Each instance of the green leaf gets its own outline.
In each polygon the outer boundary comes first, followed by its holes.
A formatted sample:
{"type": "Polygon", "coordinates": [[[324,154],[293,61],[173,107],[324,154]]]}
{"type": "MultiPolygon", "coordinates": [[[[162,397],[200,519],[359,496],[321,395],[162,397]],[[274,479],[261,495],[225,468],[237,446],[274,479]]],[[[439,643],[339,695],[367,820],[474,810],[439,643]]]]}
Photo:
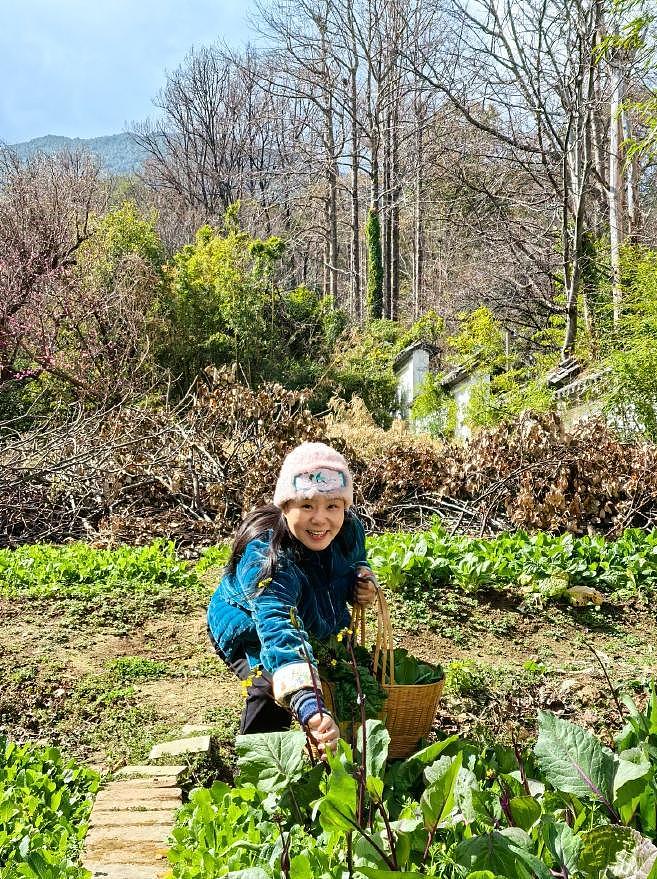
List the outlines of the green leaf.
{"type": "Polygon", "coordinates": [[[236,750],[238,754],[238,765],[240,772],[240,783],[250,783],[264,792],[268,793],[282,790],[302,775],[303,757],[306,740],[305,734],[300,731],[290,731],[251,735],[241,735],[236,737],[236,750]]]}
{"type": "MultiPolygon", "coordinates": [[[[516,879],[534,879],[534,873],[525,865],[526,853],[520,849],[504,835],[496,830],[492,832],[465,840],[458,844],[454,853],[454,859],[456,863],[471,871],[484,871],[488,869],[499,875],[516,879]]],[[[545,872],[539,875],[549,877],[549,870],[545,867],[545,872]]]]}
{"type": "Polygon", "coordinates": [[[613,785],[614,801],[624,803],[640,795],[645,787],[647,779],[651,772],[651,763],[641,748],[632,748],[624,751],[619,755],[613,785]]]}
{"type": "Polygon", "coordinates": [[[582,845],[579,861],[579,867],[590,872],[603,869],[615,862],[619,853],[631,850],[635,842],[632,829],[625,827],[609,825],[580,833],[582,845]]]}
{"type": "Polygon", "coordinates": [[[454,803],[457,810],[462,813],[465,822],[470,823],[474,821],[477,815],[473,800],[474,793],[479,791],[479,784],[475,773],[468,769],[461,767],[455,783],[454,794],[454,803]]]}
{"type": "MultiPolygon", "coordinates": [[[[422,795],[420,805],[426,829],[430,830],[445,820],[451,812],[454,804],[454,789],[459,770],[461,768],[462,754],[458,753],[453,759],[446,757],[437,762],[443,765],[437,769],[432,782],[422,795]],[[449,761],[444,764],[442,760],[449,761]]],[[[433,764],[432,770],[437,765],[433,764]]]]}
{"type": "Polygon", "coordinates": [[[322,829],[329,831],[338,830],[353,830],[356,821],[357,795],[357,784],[355,779],[345,768],[340,757],[329,753],[327,757],[331,771],[327,781],[327,792],[318,802],[318,810],[322,829]]]}
{"type": "MultiPolygon", "coordinates": [[[[390,735],[383,722],[379,720],[367,719],[366,724],[366,771],[367,777],[382,778],[386,765],[390,735]]],[[[363,730],[360,724],[356,733],[355,755],[355,762],[360,764],[363,742],[363,730]]]]}
{"type": "Polygon", "coordinates": [[[653,874],[657,875],[657,848],[654,843],[632,828],[607,826],[581,834],[583,844],[579,862],[580,868],[591,872],[603,870],[605,879],[653,879],[653,874]]]}
{"type": "Polygon", "coordinates": [[[570,875],[576,870],[582,845],[580,837],[564,822],[551,822],[543,827],[543,835],[546,845],[556,862],[561,868],[565,867],[570,875]]]}
{"type": "Polygon", "coordinates": [[[420,778],[426,767],[432,764],[445,750],[458,741],[458,736],[453,735],[440,742],[435,742],[414,754],[401,763],[394,764],[388,771],[386,778],[386,783],[394,792],[396,796],[401,797],[408,793],[420,778]]]}
{"type": "Polygon", "coordinates": [[[375,802],[380,802],[383,798],[384,788],[384,784],[383,780],[374,776],[367,776],[366,783],[367,791],[375,802]]]}
{"type": "Polygon", "coordinates": [[[608,866],[605,872],[605,879],[648,879],[657,869],[657,848],[651,840],[644,837],[635,830],[630,829],[634,839],[634,845],[632,849],[619,852],[614,862],[608,866]]]}
{"type": "Polygon", "coordinates": [[[509,801],[509,808],[515,824],[519,827],[528,832],[541,817],[542,811],[540,804],[532,797],[528,796],[514,797],[509,801]]]}
{"type": "Polygon", "coordinates": [[[539,735],[534,750],[539,765],[551,785],[557,790],[574,794],[578,797],[599,800],[611,809],[614,769],[614,761],[612,753],[602,747],[598,739],[584,729],[547,712],[539,711],[539,735]]]}
{"type": "Polygon", "coordinates": [[[290,879],[314,879],[312,869],[309,858],[304,854],[300,854],[292,857],[290,864],[290,879]]]}

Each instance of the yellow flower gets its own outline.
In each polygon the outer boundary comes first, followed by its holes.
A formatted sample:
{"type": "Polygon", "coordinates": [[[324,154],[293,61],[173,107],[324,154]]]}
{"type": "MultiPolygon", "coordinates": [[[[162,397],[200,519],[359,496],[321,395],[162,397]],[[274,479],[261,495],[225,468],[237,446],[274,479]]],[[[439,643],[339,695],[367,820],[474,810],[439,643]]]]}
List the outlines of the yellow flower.
{"type": "Polygon", "coordinates": [[[336,659],[332,659],[330,663],[330,665],[334,667],[337,666],[337,661],[336,659]]]}
{"type": "Polygon", "coordinates": [[[353,634],[353,631],[347,628],[343,628],[336,636],[337,641],[340,642],[344,639],[345,635],[349,635],[353,634]]]}
{"type": "Polygon", "coordinates": [[[268,577],[263,579],[258,582],[258,589],[264,590],[267,586],[269,586],[272,581],[272,577],[268,577]]]}
{"type": "Polygon", "coordinates": [[[259,668],[257,668],[255,672],[254,677],[258,678],[262,676],[262,670],[259,668]]]}

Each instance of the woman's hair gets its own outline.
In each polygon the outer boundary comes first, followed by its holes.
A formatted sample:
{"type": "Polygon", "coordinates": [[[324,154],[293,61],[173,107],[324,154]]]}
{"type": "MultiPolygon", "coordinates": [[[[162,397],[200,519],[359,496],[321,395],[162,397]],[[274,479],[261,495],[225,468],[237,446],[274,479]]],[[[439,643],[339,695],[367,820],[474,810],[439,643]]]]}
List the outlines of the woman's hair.
{"type": "MultiPolygon", "coordinates": [[[[287,522],[280,507],[269,504],[252,510],[239,525],[234,538],[230,557],[226,566],[226,573],[234,574],[248,543],[254,539],[264,537],[270,531],[268,553],[261,572],[261,577],[266,578],[273,576],[282,555],[290,550],[296,557],[301,546],[288,529],[287,522]]],[[[355,546],[356,536],[354,525],[354,517],[350,510],[345,510],[344,524],[335,538],[343,551],[349,551],[355,546]]]]}

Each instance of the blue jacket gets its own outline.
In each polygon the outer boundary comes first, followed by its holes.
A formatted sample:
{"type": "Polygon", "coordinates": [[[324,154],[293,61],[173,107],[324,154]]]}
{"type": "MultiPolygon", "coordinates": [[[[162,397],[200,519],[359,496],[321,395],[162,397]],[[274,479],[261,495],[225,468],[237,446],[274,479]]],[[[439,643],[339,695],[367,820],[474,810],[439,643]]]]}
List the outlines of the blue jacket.
{"type": "Polygon", "coordinates": [[[273,675],[275,698],[284,704],[295,691],[313,684],[304,649],[314,667],[315,662],[308,639],[309,633],[322,640],[348,626],[351,616],[346,602],[351,602],[355,585],[355,570],[360,565],[367,565],[363,525],[352,515],[345,522],[347,543],[354,545],[343,552],[336,538],[326,550],[315,551],[298,544],[295,552],[289,551],[283,555],[270,582],[262,581],[262,570],[268,548],[267,535],[249,542],[234,574],[225,574],[211,599],[208,610],[208,625],[214,640],[230,661],[239,647],[244,649],[252,667],[260,664],[273,675]],[[292,623],[291,609],[298,625],[292,623]]]}

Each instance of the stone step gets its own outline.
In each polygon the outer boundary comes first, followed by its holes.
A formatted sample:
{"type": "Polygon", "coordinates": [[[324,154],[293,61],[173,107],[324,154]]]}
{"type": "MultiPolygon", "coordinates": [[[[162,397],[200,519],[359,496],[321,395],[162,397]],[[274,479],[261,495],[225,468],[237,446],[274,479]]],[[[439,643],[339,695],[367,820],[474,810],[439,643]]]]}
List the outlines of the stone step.
{"type": "Polygon", "coordinates": [[[149,755],[149,760],[155,760],[164,757],[179,756],[186,755],[193,756],[205,754],[209,754],[211,750],[211,738],[208,734],[199,736],[189,737],[168,742],[164,742],[154,745],[149,755]]]}
{"type": "Polygon", "coordinates": [[[120,778],[108,785],[119,794],[123,790],[157,790],[180,791],[180,783],[177,775],[162,775],[155,778],[120,778]]]}
{"type": "Polygon", "coordinates": [[[157,847],[160,856],[167,853],[167,842],[170,828],[160,824],[150,825],[95,826],[91,828],[87,836],[85,844],[88,857],[93,860],[100,860],[100,853],[104,855],[109,847],[115,853],[122,849],[125,856],[126,850],[136,850],[145,844],[157,847]]]}
{"type": "Polygon", "coordinates": [[[125,788],[120,791],[113,790],[113,785],[109,785],[98,793],[94,804],[93,811],[115,811],[123,809],[170,810],[178,809],[182,802],[180,788],[150,788],[139,787],[125,788]]]}
{"type": "Polygon", "coordinates": [[[109,800],[130,801],[138,799],[153,800],[161,800],[171,798],[181,799],[182,792],[180,787],[161,786],[147,782],[140,782],[132,781],[119,781],[113,782],[101,789],[97,795],[95,802],[105,802],[109,800]]]}
{"type": "Polygon", "coordinates": [[[163,778],[176,777],[182,773],[187,767],[183,765],[151,765],[146,764],[142,765],[127,765],[118,770],[116,774],[119,776],[142,777],[163,778]]]}
{"type": "Polygon", "coordinates": [[[163,865],[158,867],[146,865],[136,865],[128,863],[87,862],[84,867],[92,873],[93,879],[163,879],[170,870],[170,865],[163,865]]]}
{"type": "Polygon", "coordinates": [[[161,825],[169,828],[173,826],[175,815],[175,810],[159,809],[123,809],[119,808],[109,811],[94,810],[90,820],[90,827],[145,825],[161,825]]]}
{"type": "MultiPolygon", "coordinates": [[[[157,840],[132,837],[129,841],[119,835],[113,838],[99,839],[87,844],[84,866],[88,869],[87,863],[116,864],[130,864],[134,866],[148,867],[154,872],[159,869],[166,873],[171,867],[166,856],[168,849],[166,839],[167,835],[160,832],[157,840]]],[[[120,833],[121,828],[115,828],[120,833]]]]}
{"type": "Polygon", "coordinates": [[[191,736],[196,735],[211,734],[213,730],[217,729],[217,725],[205,723],[186,723],[181,729],[181,734],[184,736],[191,736]]]}

